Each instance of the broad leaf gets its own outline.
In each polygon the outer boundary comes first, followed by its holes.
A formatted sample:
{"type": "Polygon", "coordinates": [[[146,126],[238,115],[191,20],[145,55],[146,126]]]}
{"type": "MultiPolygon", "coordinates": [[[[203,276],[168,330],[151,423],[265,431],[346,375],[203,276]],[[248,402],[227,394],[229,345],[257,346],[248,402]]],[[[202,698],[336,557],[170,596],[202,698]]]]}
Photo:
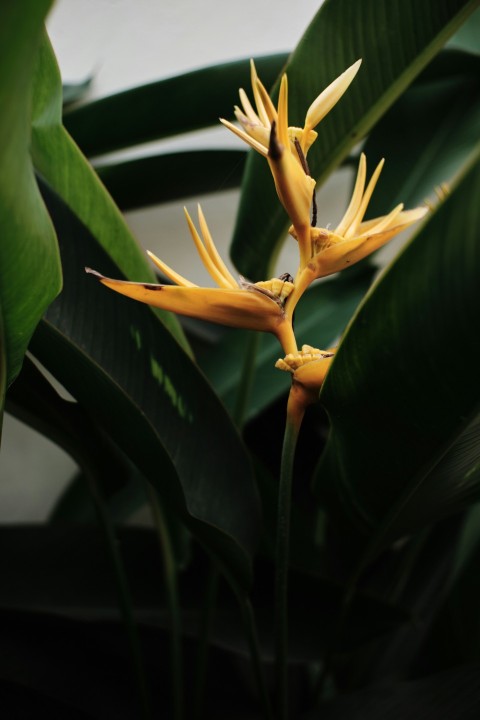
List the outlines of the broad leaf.
{"type": "Polygon", "coordinates": [[[432,195],[435,187],[449,181],[465,162],[478,141],[480,124],[480,56],[451,50],[442,52],[412,86],[403,94],[375,127],[367,140],[364,150],[373,167],[384,155],[387,160],[380,181],[369,206],[369,213],[374,217],[400,202],[413,207],[432,195]]]}
{"type": "Polygon", "coordinates": [[[222,191],[236,187],[240,185],[246,158],[246,152],[235,150],[202,150],[150,156],[128,161],[95,166],[96,172],[119,207],[124,210],[172,201],[190,196],[222,191]]]}
{"type": "Polygon", "coordinates": [[[0,65],[3,69],[0,78],[0,214],[1,239],[0,246],[0,311],[4,337],[1,344],[1,364],[9,384],[18,373],[30,338],[45,309],[61,289],[61,271],[55,234],[37,187],[29,153],[30,135],[30,115],[32,79],[45,16],[51,4],[50,0],[31,0],[25,3],[2,3],[0,10],[0,65]]]}
{"type": "Polygon", "coordinates": [[[183,514],[193,529],[224,561],[229,569],[243,583],[247,583],[249,559],[258,532],[259,506],[248,459],[240,440],[218,400],[192,362],[146,306],[113,293],[83,271],[87,263],[114,277],[120,275],[119,271],[86,229],[59,199],[46,190],[48,206],[57,229],[66,281],[64,291],[50,308],[35,335],[32,346],[34,353],[96,420],[156,487],[164,500],[173,504],[178,512],[183,514]]]}
{"type": "MultiPolygon", "coordinates": [[[[114,95],[97,100],[66,112],[64,118],[65,126],[86,155],[95,156],[114,150],[218,124],[219,116],[230,117],[233,113],[231,94],[239,87],[248,85],[250,72],[248,58],[237,61],[205,68],[178,76],[130,89],[114,95]]],[[[258,66],[267,83],[272,84],[287,59],[286,53],[258,58],[258,66]]]]}
{"type": "Polygon", "coordinates": [[[320,395],[332,422],[331,436],[318,474],[317,487],[329,495],[334,508],[340,503],[345,514],[366,532],[374,532],[377,546],[427,525],[441,517],[459,510],[480,496],[480,473],[478,365],[480,361],[480,346],[475,329],[478,323],[480,254],[478,239],[480,228],[480,164],[477,160],[448,197],[367,296],[354,318],[340,347],[320,395]]]}
{"type": "MultiPolygon", "coordinates": [[[[125,220],[86,159],[79,150],[62,125],[62,88],[60,75],[50,43],[45,34],[38,56],[34,86],[31,150],[35,168],[89,229],[129,280],[154,280],[154,274],[143,252],[127,226],[125,220]]],[[[158,315],[177,339],[186,347],[186,341],[175,317],[169,313],[159,312],[158,315]]]]}
{"type": "MultiPolygon", "coordinates": [[[[308,156],[310,168],[319,185],[365,135],[439,50],[448,38],[478,5],[474,0],[429,0],[419,3],[414,0],[366,0],[360,3],[355,0],[326,0],[290,58],[286,70],[289,82],[289,125],[303,126],[305,113],[310,104],[321,91],[357,59],[362,58],[361,68],[345,95],[319,126],[319,136],[308,156]]],[[[256,280],[269,276],[268,268],[288,227],[287,217],[276,195],[273,182],[265,159],[253,152],[248,160],[232,248],[232,259],[243,275],[256,280]]],[[[332,219],[325,216],[320,205],[319,224],[327,225],[332,219]]]]}
{"type": "MultiPolygon", "coordinates": [[[[0,608],[47,612],[85,620],[118,619],[116,595],[100,531],[92,527],[51,527],[25,526],[0,529],[1,546],[12,548],[8,558],[0,554],[0,569],[4,582],[0,591],[0,608]]],[[[291,624],[292,658],[314,661],[331,637],[333,620],[340,608],[341,586],[317,577],[293,571],[291,589],[291,624]]],[[[152,530],[136,528],[118,528],[118,538],[139,624],[152,628],[168,628],[169,620],[157,537],[152,530]]],[[[356,648],[407,623],[410,618],[406,612],[363,593],[357,593],[342,650],[356,648]]],[[[236,600],[226,584],[221,583],[211,640],[212,645],[224,648],[237,655],[248,656],[248,649],[236,600]]],[[[197,637],[201,629],[199,625],[206,580],[205,569],[200,562],[180,575],[180,590],[183,615],[183,629],[186,636],[197,637]]],[[[267,658],[272,654],[271,595],[273,576],[271,565],[261,563],[258,568],[259,582],[255,585],[252,600],[259,622],[263,654],[267,658]]]]}

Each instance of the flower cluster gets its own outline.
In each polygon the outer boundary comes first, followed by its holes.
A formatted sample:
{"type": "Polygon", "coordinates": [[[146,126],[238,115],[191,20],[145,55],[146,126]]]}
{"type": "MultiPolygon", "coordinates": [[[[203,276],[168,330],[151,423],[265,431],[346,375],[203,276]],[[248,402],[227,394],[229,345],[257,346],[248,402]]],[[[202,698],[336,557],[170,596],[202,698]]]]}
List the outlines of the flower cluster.
{"type": "Polygon", "coordinates": [[[292,374],[293,387],[299,387],[310,402],[316,398],[334,356],[334,350],[323,351],[306,345],[298,352],[292,321],[295,308],[302,295],[313,281],[339,271],[357,262],[382,246],[395,235],[422,217],[427,211],[427,207],[404,211],[402,203],[385,216],[365,221],[366,210],[383,166],[383,160],[378,164],[367,185],[367,166],[365,154],[361,154],[352,198],[342,219],[335,230],[316,226],[315,179],[311,176],[306,155],[318,136],[314,129],[342,96],[354,78],[361,64],[360,59],[336,79],[316,98],[307,111],[303,128],[288,126],[288,84],[286,74],[282,77],[277,108],[257,75],[253,61],[251,65],[251,80],[255,109],[244,90],[240,90],[240,107],[235,107],[235,116],[241,128],[225,120],[220,121],[268,161],[278,196],[292,223],[289,233],[298,241],[299,265],[295,278],[286,275],[261,282],[251,283],[241,277],[237,281],[231,274],[217,251],[200,206],[198,212],[200,235],[186,210],[186,218],[193,241],[202,260],[217,287],[211,288],[198,287],[177,273],[152,254],[148,253],[153,262],[175,285],[163,285],[122,281],[107,278],[88,268],[105,285],[122,294],[146,303],[181,314],[231,326],[269,332],[276,335],[286,356],[277,362],[276,367],[292,374]]]}

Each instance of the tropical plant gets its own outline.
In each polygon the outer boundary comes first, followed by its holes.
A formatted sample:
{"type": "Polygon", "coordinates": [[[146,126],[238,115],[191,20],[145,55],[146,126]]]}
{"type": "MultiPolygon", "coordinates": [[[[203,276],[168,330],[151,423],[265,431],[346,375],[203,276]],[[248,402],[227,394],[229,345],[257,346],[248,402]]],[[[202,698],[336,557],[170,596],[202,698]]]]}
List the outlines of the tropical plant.
{"type": "Polygon", "coordinates": [[[211,67],[83,104],[63,106],[60,74],[43,25],[52,0],[27,0],[0,7],[0,130],[0,405],[56,442],[74,458],[79,469],[43,525],[2,527],[0,694],[5,712],[76,718],[326,718],[334,720],[432,715],[449,719],[476,717],[480,708],[478,597],[480,455],[478,370],[480,350],[477,328],[480,210],[478,4],[477,0],[326,0],[293,53],[211,67]],[[198,288],[153,255],[157,276],[124,220],[124,210],[215,191],[220,186],[241,186],[241,200],[230,254],[241,277],[233,276],[217,253],[203,213],[187,220],[195,245],[219,288],[198,288]],[[95,163],[88,159],[150,140],[209,126],[220,116],[232,118],[236,91],[251,80],[256,109],[243,91],[230,128],[258,152],[205,150],[95,163]],[[317,190],[333,171],[359,166],[346,214],[332,231],[317,190]],[[418,227],[379,274],[369,255],[414,221],[418,227]],[[299,267],[275,279],[275,259],[289,227],[299,250],[299,267]],[[125,523],[140,506],[149,508],[152,523],[142,529],[125,523]],[[205,320],[234,327],[205,330],[205,320]],[[169,310],[194,318],[183,324],[169,310]],[[58,393],[60,383],[74,400],[58,393]]]}

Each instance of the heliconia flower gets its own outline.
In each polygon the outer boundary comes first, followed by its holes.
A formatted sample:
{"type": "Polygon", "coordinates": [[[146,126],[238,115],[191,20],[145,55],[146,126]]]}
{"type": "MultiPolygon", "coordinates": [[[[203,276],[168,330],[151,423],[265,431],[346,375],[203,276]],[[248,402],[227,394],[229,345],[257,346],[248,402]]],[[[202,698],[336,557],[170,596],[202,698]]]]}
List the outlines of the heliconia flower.
{"type": "Polygon", "coordinates": [[[286,315],[284,308],[286,299],[294,288],[292,280],[284,276],[267,281],[252,284],[242,278],[237,282],[228,269],[218,253],[210,233],[204,216],[199,205],[198,212],[202,239],[185,208],[185,212],[190,232],[203,263],[218,287],[210,288],[199,287],[177,273],[149,251],[149,256],[155,264],[175,285],[168,285],[125,281],[108,278],[89,268],[85,271],[98,277],[101,283],[119,293],[144,303],[183,315],[233,327],[257,330],[273,333],[278,339],[286,353],[296,352],[297,348],[291,321],[286,315]]]}
{"type": "Polygon", "coordinates": [[[251,67],[252,85],[257,111],[253,109],[245,92],[240,89],[240,97],[244,112],[236,106],[235,113],[244,130],[221,118],[222,123],[261,154],[267,158],[274,180],[277,193],[294,226],[299,245],[301,267],[307,262],[310,243],[310,212],[316,184],[309,172],[306,157],[309,148],[318,135],[312,130],[338,101],[350,84],[359,68],[361,61],[357,61],[329,86],[321,94],[312,104],[307,112],[304,128],[288,127],[288,84],[286,74],[282,77],[277,111],[266,90],[258,78],[252,60],[251,67]]]}
{"type": "MultiPolygon", "coordinates": [[[[396,235],[423,217],[428,211],[427,206],[405,211],[402,203],[398,205],[387,215],[366,221],[363,219],[385,160],[380,161],[366,188],[366,156],[362,153],[360,159],[356,181],[350,203],[342,219],[335,230],[324,228],[311,228],[310,235],[311,240],[310,257],[295,279],[295,289],[289,301],[288,312],[292,313],[295,306],[302,294],[313,280],[335,273],[361,260],[384,245],[396,235]]],[[[292,227],[289,232],[296,238],[296,228],[292,227]]]]}
{"type": "MultiPolygon", "coordinates": [[[[267,158],[272,124],[278,122],[279,108],[278,113],[264,86],[258,78],[253,60],[251,60],[251,82],[256,108],[256,112],[242,88],[239,92],[242,108],[235,106],[235,115],[243,130],[221,118],[221,122],[261,154],[267,158]]],[[[362,61],[358,60],[336,79],[316,98],[307,111],[304,128],[288,127],[288,136],[293,150],[297,139],[305,157],[318,134],[313,130],[340,99],[354,78],[362,61]]]]}

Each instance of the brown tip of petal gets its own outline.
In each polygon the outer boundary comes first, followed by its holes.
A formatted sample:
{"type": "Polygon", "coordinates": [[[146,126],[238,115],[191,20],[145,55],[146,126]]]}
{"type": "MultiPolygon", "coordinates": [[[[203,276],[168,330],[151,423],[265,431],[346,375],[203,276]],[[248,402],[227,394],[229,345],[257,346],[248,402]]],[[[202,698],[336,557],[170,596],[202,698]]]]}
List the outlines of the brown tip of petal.
{"type": "Polygon", "coordinates": [[[276,133],[276,123],[274,120],[271,127],[268,155],[272,160],[279,160],[282,156],[284,150],[283,146],[279,142],[276,133]]]}

